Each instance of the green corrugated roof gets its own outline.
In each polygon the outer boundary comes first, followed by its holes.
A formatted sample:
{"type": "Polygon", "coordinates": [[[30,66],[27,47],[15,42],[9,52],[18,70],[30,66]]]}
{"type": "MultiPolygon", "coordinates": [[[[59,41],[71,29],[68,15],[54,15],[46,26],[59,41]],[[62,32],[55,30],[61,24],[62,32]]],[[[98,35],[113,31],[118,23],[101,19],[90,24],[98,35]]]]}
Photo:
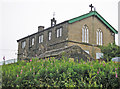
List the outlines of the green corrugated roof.
{"type": "Polygon", "coordinates": [[[83,19],[93,15],[97,17],[108,27],[116,34],[119,32],[113,28],[102,16],[95,11],[93,11],[91,12],[78,17],[72,19],[67,22],[70,23],[74,23],[75,22],[83,19]]]}

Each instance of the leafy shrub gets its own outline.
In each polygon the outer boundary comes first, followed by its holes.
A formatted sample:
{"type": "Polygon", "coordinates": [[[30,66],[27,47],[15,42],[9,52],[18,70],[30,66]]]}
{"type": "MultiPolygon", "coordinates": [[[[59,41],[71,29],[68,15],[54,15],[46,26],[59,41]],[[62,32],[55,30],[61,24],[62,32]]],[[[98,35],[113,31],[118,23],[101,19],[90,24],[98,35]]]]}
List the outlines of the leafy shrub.
{"type": "Polygon", "coordinates": [[[109,61],[114,57],[120,57],[120,46],[117,46],[114,42],[113,44],[109,44],[106,46],[100,46],[101,50],[101,51],[104,55],[103,54],[103,59],[107,61],[108,60],[109,61]]]}
{"type": "Polygon", "coordinates": [[[20,61],[16,63],[12,64],[4,65],[2,67],[2,81],[3,79],[2,86],[4,88],[12,87],[21,88],[29,88],[36,89],[39,87],[61,87],[59,88],[68,87],[76,87],[85,88],[92,87],[111,88],[118,88],[120,85],[119,86],[120,79],[119,70],[120,66],[118,64],[111,62],[113,61],[107,62],[107,63],[103,61],[104,62],[92,61],[85,62],[82,59],[80,63],[71,61],[69,59],[65,60],[66,59],[62,58],[59,60],[58,60],[54,58],[49,58],[44,60],[42,59],[38,60],[40,59],[34,58],[36,59],[31,59],[31,60],[26,62],[24,61],[20,61]]]}

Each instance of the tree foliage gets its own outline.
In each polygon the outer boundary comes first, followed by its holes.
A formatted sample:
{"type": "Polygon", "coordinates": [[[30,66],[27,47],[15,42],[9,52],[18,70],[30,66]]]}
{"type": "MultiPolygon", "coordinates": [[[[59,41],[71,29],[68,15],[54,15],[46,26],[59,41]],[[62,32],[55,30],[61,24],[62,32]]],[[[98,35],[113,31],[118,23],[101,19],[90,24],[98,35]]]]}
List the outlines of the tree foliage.
{"type": "Polygon", "coordinates": [[[18,61],[17,63],[5,65],[2,66],[2,89],[28,89],[53,88],[65,88],[63,87],[70,88],[68,87],[75,88],[91,88],[101,88],[105,89],[109,88],[118,89],[120,80],[119,69],[120,68],[118,64],[113,62],[114,61],[106,62],[105,61],[99,62],[98,60],[94,61],[87,61],[87,62],[81,59],[79,63],[77,62],[75,62],[70,59],[65,59],[64,57],[59,60],[54,58],[46,59],[45,60],[41,59],[40,60],[36,58],[30,59],[31,60],[26,62],[24,61],[18,61]]]}
{"type": "Polygon", "coordinates": [[[120,46],[117,46],[115,43],[111,44],[111,43],[106,46],[101,46],[100,49],[101,47],[101,52],[104,54],[103,57],[104,60],[110,60],[114,57],[120,57],[120,46]]]}

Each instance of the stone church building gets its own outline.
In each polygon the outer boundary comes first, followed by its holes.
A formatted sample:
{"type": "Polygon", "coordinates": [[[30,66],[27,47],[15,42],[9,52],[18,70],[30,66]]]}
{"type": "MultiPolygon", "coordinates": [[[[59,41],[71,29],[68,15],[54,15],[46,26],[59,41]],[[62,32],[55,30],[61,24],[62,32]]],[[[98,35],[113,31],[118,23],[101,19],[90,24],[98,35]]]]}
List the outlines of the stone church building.
{"type": "Polygon", "coordinates": [[[115,34],[119,33],[96,11],[92,11],[92,9],[89,13],[79,16],[63,22],[56,24],[56,22],[55,18],[51,19],[51,26],[48,28],[44,29],[44,26],[38,26],[38,32],[35,33],[25,37],[18,40],[17,39],[18,45],[18,59],[23,59],[27,57],[40,57],[38,58],[53,56],[58,54],[65,50],[69,50],[67,51],[70,52],[69,48],[76,45],[78,48],[79,46],[81,51],[82,50],[84,55],[88,55],[95,59],[99,59],[103,54],[102,54],[100,49],[99,46],[107,45],[107,44],[115,42],[115,34]]]}

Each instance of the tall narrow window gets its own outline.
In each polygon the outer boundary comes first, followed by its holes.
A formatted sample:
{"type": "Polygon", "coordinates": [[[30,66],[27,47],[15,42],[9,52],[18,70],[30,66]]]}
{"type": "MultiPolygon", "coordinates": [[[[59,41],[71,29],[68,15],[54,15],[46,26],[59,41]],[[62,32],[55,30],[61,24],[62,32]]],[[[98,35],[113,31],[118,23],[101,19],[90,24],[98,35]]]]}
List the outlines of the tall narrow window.
{"type": "Polygon", "coordinates": [[[40,35],[39,38],[39,43],[42,43],[43,41],[43,35],[40,35]]]}
{"type": "Polygon", "coordinates": [[[48,40],[51,40],[52,32],[49,32],[48,35],[48,40]]]}
{"type": "Polygon", "coordinates": [[[63,27],[57,29],[57,37],[61,37],[62,35],[62,28],[63,27]]]}
{"type": "Polygon", "coordinates": [[[84,29],[82,27],[82,42],[84,42],[84,29]]]}
{"type": "Polygon", "coordinates": [[[34,45],[34,43],[35,39],[33,37],[32,39],[32,45],[34,45]]]}
{"type": "Polygon", "coordinates": [[[59,37],[59,29],[57,29],[57,37],[59,37]]]}
{"type": "Polygon", "coordinates": [[[87,25],[84,25],[82,29],[82,42],[89,43],[89,31],[87,25]]]}
{"type": "Polygon", "coordinates": [[[98,31],[96,31],[96,40],[98,46],[98,31]]]}
{"type": "Polygon", "coordinates": [[[43,42],[43,35],[41,35],[41,42],[43,42]]]}
{"type": "Polygon", "coordinates": [[[102,44],[102,38],[103,40],[102,35],[102,31],[101,34],[101,46],[102,44]]]}
{"type": "Polygon", "coordinates": [[[96,32],[96,41],[97,45],[102,45],[103,43],[103,34],[101,30],[99,28],[96,32]]]}
{"type": "Polygon", "coordinates": [[[26,44],[26,41],[23,41],[22,44],[22,48],[25,48],[26,44]]]}
{"type": "Polygon", "coordinates": [[[61,38],[62,34],[62,28],[59,29],[60,33],[61,34],[59,34],[61,38]]]}
{"type": "Polygon", "coordinates": [[[87,35],[86,33],[87,37],[87,43],[89,43],[89,32],[87,27],[86,31],[87,29],[87,35]]]}
{"type": "Polygon", "coordinates": [[[86,27],[84,30],[84,41],[86,44],[86,27]]]}
{"type": "Polygon", "coordinates": [[[101,35],[100,34],[101,32],[99,30],[99,43],[98,41],[99,45],[101,45],[101,35]]]}

